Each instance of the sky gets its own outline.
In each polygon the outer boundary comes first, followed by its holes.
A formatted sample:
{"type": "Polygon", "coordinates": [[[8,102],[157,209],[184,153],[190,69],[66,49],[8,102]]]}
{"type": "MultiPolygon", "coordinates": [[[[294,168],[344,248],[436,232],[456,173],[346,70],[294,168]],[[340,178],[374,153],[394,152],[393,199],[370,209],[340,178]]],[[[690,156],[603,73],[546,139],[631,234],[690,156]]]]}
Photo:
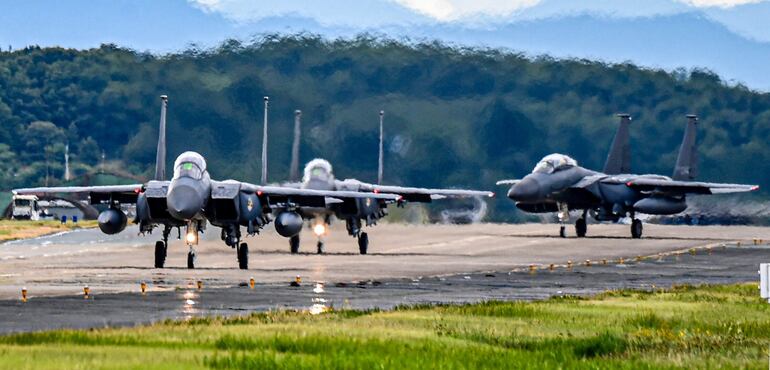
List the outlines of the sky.
{"type": "Polygon", "coordinates": [[[770,56],[770,0],[324,0],[72,0],[62,1],[40,0],[0,0],[0,49],[21,48],[28,45],[55,46],[84,49],[108,43],[154,53],[178,52],[194,44],[201,47],[213,47],[230,37],[247,41],[263,33],[294,33],[306,31],[330,37],[353,37],[362,31],[396,38],[435,39],[462,45],[505,48],[536,55],[547,54],[559,57],[574,57],[619,62],[628,61],[650,67],[667,69],[700,67],[712,69],[730,81],[744,83],[753,88],[770,91],[770,67],[761,66],[770,56]]]}

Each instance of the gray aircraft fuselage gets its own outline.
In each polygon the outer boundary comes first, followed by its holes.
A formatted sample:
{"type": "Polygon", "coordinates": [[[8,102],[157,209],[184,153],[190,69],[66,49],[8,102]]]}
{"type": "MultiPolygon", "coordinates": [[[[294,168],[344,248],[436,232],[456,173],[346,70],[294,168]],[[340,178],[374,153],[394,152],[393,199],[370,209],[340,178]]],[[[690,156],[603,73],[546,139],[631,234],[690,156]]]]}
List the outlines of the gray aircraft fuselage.
{"type": "Polygon", "coordinates": [[[210,177],[206,169],[206,163],[204,159],[200,154],[193,152],[184,152],[176,159],[174,167],[174,176],[170,183],[166,201],[169,214],[178,220],[185,221],[201,218],[211,192],[211,182],[210,177]]]}
{"type": "MultiPolygon", "coordinates": [[[[651,196],[626,186],[626,180],[638,179],[643,178],[664,180],[669,178],[664,176],[652,175],[612,175],[612,177],[620,180],[613,183],[593,181],[589,186],[577,188],[574,186],[587,178],[607,178],[611,176],[575,165],[567,165],[561,168],[555,168],[550,171],[534,172],[528,175],[509,189],[507,196],[516,202],[517,207],[525,211],[536,213],[554,212],[558,211],[558,203],[568,204],[570,209],[593,210],[597,212],[594,216],[598,221],[605,221],[616,220],[628,213],[634,213],[639,202],[651,196]]],[[[657,214],[669,214],[681,212],[687,206],[683,199],[669,198],[662,200],[657,214]]]]}

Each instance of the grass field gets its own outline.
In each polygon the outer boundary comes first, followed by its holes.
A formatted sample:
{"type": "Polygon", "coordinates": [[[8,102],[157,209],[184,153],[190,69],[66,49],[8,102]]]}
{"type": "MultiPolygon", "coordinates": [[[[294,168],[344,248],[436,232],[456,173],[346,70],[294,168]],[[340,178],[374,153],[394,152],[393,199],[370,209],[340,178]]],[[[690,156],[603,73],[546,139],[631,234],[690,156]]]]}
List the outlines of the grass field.
{"type": "Polygon", "coordinates": [[[566,368],[767,368],[770,339],[770,305],[759,299],[756,284],[730,286],[680,287],[658,292],[610,292],[590,299],[559,298],[533,303],[513,303],[495,302],[471,305],[405,308],[386,312],[336,311],[315,316],[299,312],[270,312],[242,318],[220,319],[204,318],[139,327],[82,331],[58,331],[0,336],[0,368],[94,369],[99,368],[171,369],[210,368],[216,369],[311,368],[566,368]]]}
{"type": "Polygon", "coordinates": [[[0,242],[35,237],[66,231],[83,228],[90,228],[97,227],[97,222],[94,220],[87,220],[81,221],[76,225],[70,222],[64,225],[57,221],[50,220],[42,221],[5,220],[0,220],[0,242]]]}

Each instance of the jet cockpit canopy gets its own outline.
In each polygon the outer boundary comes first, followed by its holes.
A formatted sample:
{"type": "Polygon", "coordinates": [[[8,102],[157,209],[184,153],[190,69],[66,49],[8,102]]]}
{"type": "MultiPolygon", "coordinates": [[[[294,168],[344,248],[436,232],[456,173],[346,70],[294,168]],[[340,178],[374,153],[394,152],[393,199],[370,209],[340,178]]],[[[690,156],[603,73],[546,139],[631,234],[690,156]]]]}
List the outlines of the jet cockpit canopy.
{"type": "Polygon", "coordinates": [[[570,157],[566,155],[560,154],[550,154],[539,161],[535,168],[534,167],[533,173],[543,173],[548,174],[577,166],[578,165],[577,161],[570,157]]]}
{"type": "Polygon", "coordinates": [[[197,180],[201,180],[206,169],[206,161],[201,155],[195,152],[189,151],[179,155],[175,161],[174,166],[174,179],[182,177],[188,177],[197,180]]]}
{"type": "Polygon", "coordinates": [[[332,166],[327,160],[316,158],[307,163],[304,169],[303,180],[306,183],[311,181],[328,182],[333,181],[332,166]]]}

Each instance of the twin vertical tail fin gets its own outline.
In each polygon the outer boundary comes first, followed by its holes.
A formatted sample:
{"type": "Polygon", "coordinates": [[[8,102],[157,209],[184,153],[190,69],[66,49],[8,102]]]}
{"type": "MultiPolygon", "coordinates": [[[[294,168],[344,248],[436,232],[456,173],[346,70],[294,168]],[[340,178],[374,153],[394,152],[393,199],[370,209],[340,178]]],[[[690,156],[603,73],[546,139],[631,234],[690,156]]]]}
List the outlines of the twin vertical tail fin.
{"type": "Polygon", "coordinates": [[[162,95],[160,96],[162,104],[161,107],[158,142],[156,157],[156,166],[154,180],[163,181],[166,177],[166,116],[168,101],[167,95],[162,95]]]}
{"type": "Polygon", "coordinates": [[[268,111],[269,97],[265,96],[264,99],[264,109],[263,132],[262,150],[261,157],[261,162],[262,166],[261,171],[261,184],[266,186],[267,182],[267,171],[268,161],[267,157],[268,135],[268,111]]]}
{"type": "Polygon", "coordinates": [[[617,114],[621,121],[613,141],[605,164],[603,172],[610,175],[623,174],[631,173],[631,162],[630,141],[629,137],[630,133],[631,116],[628,114],[617,114]]]}
{"type": "Polygon", "coordinates": [[[382,184],[383,179],[384,161],[384,130],[383,126],[384,116],[384,110],[381,110],[379,113],[380,122],[379,120],[379,141],[378,164],[378,173],[377,184],[382,184]]]}
{"type": "Polygon", "coordinates": [[[299,110],[295,110],[294,135],[292,147],[289,180],[291,182],[295,182],[299,181],[299,157],[301,134],[301,116],[302,112],[299,110]]]}
{"type": "Polygon", "coordinates": [[[687,115],[688,121],[682,143],[679,152],[675,168],[672,176],[673,180],[688,181],[694,180],[698,174],[698,162],[697,149],[696,145],[697,141],[696,132],[698,120],[696,115],[689,114],[691,115],[687,115]]]}

